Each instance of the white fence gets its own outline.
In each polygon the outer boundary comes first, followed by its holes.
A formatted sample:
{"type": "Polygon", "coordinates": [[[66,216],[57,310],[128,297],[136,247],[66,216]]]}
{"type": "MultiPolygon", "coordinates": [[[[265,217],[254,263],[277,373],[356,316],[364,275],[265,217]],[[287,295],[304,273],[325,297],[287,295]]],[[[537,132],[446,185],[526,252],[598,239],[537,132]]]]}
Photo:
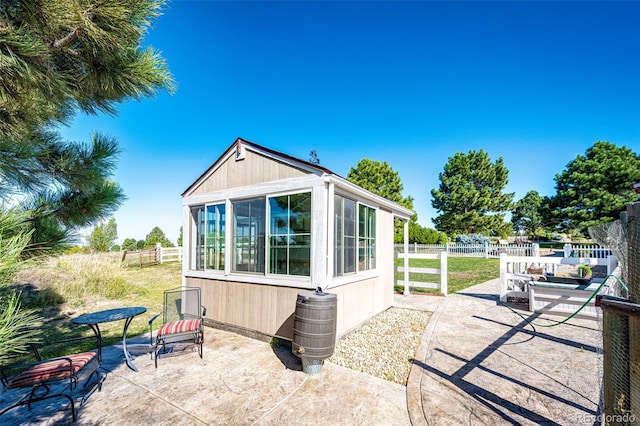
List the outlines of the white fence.
{"type": "Polygon", "coordinates": [[[565,244],[563,248],[564,257],[585,258],[596,258],[605,259],[612,254],[611,250],[606,247],[602,247],[596,244],[565,244]]]}
{"type": "Polygon", "coordinates": [[[158,263],[177,262],[182,262],[183,258],[183,252],[182,247],[163,247],[157,242],[156,249],[156,256],[158,263]]]}
{"type": "Polygon", "coordinates": [[[436,289],[439,290],[443,295],[447,296],[447,253],[443,251],[437,254],[419,253],[395,253],[395,258],[404,258],[404,266],[394,268],[394,272],[400,272],[405,274],[403,280],[395,280],[395,285],[404,285],[404,295],[410,294],[409,287],[436,289]],[[409,259],[440,259],[440,268],[427,268],[409,267],[409,259]],[[440,282],[436,283],[416,281],[409,281],[409,273],[416,273],[440,275],[440,282]]]}
{"type": "MultiPolygon", "coordinates": [[[[426,245],[413,243],[408,245],[409,253],[437,254],[445,251],[449,256],[456,257],[496,258],[503,254],[522,256],[539,256],[539,244],[501,244],[497,243],[475,244],[471,244],[449,243],[441,245],[430,244],[426,245]]],[[[397,243],[394,247],[396,252],[401,253],[404,251],[404,245],[397,243]]]]}

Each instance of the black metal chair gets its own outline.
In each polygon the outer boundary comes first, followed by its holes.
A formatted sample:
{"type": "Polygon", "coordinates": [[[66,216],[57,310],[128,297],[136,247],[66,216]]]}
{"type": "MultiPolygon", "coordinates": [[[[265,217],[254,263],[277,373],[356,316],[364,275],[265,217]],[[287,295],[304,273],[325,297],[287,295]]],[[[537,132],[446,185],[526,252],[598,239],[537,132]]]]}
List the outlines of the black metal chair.
{"type": "Polygon", "coordinates": [[[159,356],[163,354],[168,354],[167,345],[177,343],[190,343],[197,346],[201,359],[203,351],[204,331],[203,319],[206,314],[206,309],[202,306],[200,288],[192,287],[182,287],[164,291],[164,300],[163,313],[154,315],[149,321],[151,345],[156,368],[159,356]],[[156,334],[155,343],[153,339],[153,322],[162,314],[163,322],[156,334]]]}
{"type": "MultiPolygon", "coordinates": [[[[103,379],[98,372],[101,361],[96,351],[81,352],[43,360],[35,344],[30,346],[32,353],[21,357],[22,361],[26,361],[30,358],[36,360],[31,362],[20,362],[0,367],[0,378],[3,388],[3,392],[12,389],[30,389],[29,393],[25,395],[14,404],[5,408],[0,411],[0,416],[13,409],[26,404],[30,410],[32,403],[54,398],[65,398],[69,401],[73,420],[76,421],[76,412],[74,400],[72,393],[77,387],[79,383],[84,381],[85,388],[89,383],[91,378],[95,373],[97,387],[100,391],[103,379]]],[[[98,339],[95,337],[82,337],[63,340],[46,345],[45,349],[50,349],[54,346],[65,345],[87,339],[98,339]]]]}

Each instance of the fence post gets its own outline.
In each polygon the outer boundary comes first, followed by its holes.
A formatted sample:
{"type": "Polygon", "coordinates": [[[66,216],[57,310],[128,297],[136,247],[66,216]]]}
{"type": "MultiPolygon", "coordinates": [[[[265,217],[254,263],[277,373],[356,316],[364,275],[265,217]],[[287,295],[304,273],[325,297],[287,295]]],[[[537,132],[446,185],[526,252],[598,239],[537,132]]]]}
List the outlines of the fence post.
{"type": "Polygon", "coordinates": [[[162,262],[163,264],[162,253],[162,247],[160,242],[156,243],[156,248],[155,253],[156,261],[161,264],[162,262]]]}
{"type": "Polygon", "coordinates": [[[572,245],[569,243],[565,243],[564,247],[563,245],[564,258],[567,258],[571,256],[572,249],[572,245]]]}
{"type": "Polygon", "coordinates": [[[448,293],[448,262],[447,253],[448,252],[444,251],[440,253],[440,283],[441,291],[445,297],[448,293]]]}
{"type": "Polygon", "coordinates": [[[531,246],[531,252],[532,257],[540,257],[540,247],[539,243],[532,243],[531,246]]]}
{"type": "Polygon", "coordinates": [[[488,241],[485,240],[484,243],[484,258],[487,259],[489,258],[489,245],[488,241]]]}
{"type": "Polygon", "coordinates": [[[507,256],[504,252],[499,255],[500,261],[500,302],[507,302],[507,295],[506,297],[507,289],[507,256]]]}
{"type": "Polygon", "coordinates": [[[409,237],[408,230],[408,221],[403,222],[404,242],[404,260],[403,264],[404,268],[404,295],[410,295],[409,282],[409,262],[408,235],[409,237]]]}

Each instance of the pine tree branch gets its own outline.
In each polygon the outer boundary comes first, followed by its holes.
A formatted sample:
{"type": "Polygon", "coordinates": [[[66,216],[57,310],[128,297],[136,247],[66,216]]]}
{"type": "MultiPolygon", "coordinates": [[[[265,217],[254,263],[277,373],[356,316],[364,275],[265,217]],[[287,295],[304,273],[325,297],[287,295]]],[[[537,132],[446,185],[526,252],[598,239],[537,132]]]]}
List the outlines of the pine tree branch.
{"type": "Polygon", "coordinates": [[[82,32],[82,28],[76,28],[70,32],[65,36],[63,38],[59,39],[53,41],[48,44],[50,50],[59,50],[64,47],[70,44],[73,40],[77,39],[82,32]]]}

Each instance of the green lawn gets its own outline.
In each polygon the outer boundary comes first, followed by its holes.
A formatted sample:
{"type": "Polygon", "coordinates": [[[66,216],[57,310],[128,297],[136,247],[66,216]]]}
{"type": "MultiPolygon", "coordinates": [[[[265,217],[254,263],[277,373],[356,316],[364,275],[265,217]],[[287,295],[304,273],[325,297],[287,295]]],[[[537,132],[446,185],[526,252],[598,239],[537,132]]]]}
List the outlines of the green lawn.
{"type": "MultiPolygon", "coordinates": [[[[19,282],[28,283],[23,292],[23,306],[41,312],[43,316],[41,327],[46,341],[53,341],[68,337],[93,336],[93,332],[86,326],[77,326],[71,323],[71,319],[84,313],[126,306],[146,306],[147,312],[133,319],[128,331],[128,338],[148,332],[148,321],[153,315],[162,312],[164,290],[181,286],[181,264],[176,262],[142,268],[132,267],[124,268],[113,262],[108,262],[93,258],[86,259],[67,257],[37,267],[21,275],[19,282]]],[[[452,293],[499,276],[499,259],[488,259],[448,257],[448,292],[452,293]]],[[[101,324],[104,345],[116,344],[121,338],[123,321],[101,324]]],[[[439,268],[439,259],[410,259],[410,266],[439,268]]],[[[439,282],[439,275],[411,274],[410,279],[414,281],[439,282]]],[[[437,290],[411,289],[417,292],[437,292],[437,290]]],[[[89,341],[86,350],[95,347],[95,341],[89,341]]],[[[396,291],[403,292],[403,286],[395,286],[396,291]]],[[[396,258],[396,264],[400,266],[404,260],[396,258]]],[[[86,349],[74,346],[73,350],[86,349]]],[[[403,274],[396,274],[400,280],[403,274]]]]}
{"type": "MultiPolygon", "coordinates": [[[[148,311],[134,318],[129,327],[127,335],[131,337],[147,333],[149,329],[148,322],[151,316],[162,312],[164,290],[181,286],[181,263],[175,262],[141,268],[134,267],[124,268],[107,264],[97,264],[84,262],[78,266],[73,259],[55,262],[25,271],[20,276],[20,281],[30,283],[29,291],[23,291],[23,306],[40,312],[43,317],[42,329],[44,333],[43,339],[48,342],[74,337],[95,335],[88,326],[72,324],[71,319],[81,314],[101,310],[131,306],[144,306],[148,311]]],[[[111,345],[121,340],[124,321],[100,324],[104,345],[111,345]]],[[[88,350],[95,346],[95,340],[86,342],[86,347],[74,345],[73,350],[88,350]]],[[[50,354],[45,352],[45,356],[57,355],[57,351],[50,354]]]]}
{"type": "MultiPolygon", "coordinates": [[[[448,257],[448,293],[452,293],[457,292],[471,286],[499,277],[499,259],[492,258],[488,259],[480,258],[452,257],[448,257]]],[[[440,259],[410,259],[409,267],[436,268],[440,267],[440,259]]],[[[440,275],[409,273],[409,280],[414,281],[440,283],[440,275]]],[[[411,292],[439,293],[439,290],[416,288],[410,287],[411,292]]],[[[404,261],[401,257],[395,260],[395,266],[402,266],[404,261]]],[[[394,287],[397,292],[401,292],[405,289],[401,284],[394,287]]],[[[395,273],[395,279],[403,280],[403,273],[395,273]]]]}

